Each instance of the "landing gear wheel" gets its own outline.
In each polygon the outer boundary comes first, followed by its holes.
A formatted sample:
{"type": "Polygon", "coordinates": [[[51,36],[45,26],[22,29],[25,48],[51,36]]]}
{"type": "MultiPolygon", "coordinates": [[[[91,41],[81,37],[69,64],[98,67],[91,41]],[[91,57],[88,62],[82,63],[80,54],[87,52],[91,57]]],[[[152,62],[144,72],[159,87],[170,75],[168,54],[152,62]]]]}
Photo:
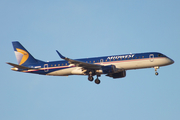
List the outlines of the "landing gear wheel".
{"type": "Polygon", "coordinates": [[[88,80],[91,81],[95,80],[94,79],[93,76],[88,76],[88,80]]]}
{"type": "Polygon", "coordinates": [[[157,72],[155,72],[156,77],[159,73],[157,72]]]}
{"type": "Polygon", "coordinates": [[[96,79],[95,82],[96,84],[100,84],[100,80],[98,79],[96,79]]]}

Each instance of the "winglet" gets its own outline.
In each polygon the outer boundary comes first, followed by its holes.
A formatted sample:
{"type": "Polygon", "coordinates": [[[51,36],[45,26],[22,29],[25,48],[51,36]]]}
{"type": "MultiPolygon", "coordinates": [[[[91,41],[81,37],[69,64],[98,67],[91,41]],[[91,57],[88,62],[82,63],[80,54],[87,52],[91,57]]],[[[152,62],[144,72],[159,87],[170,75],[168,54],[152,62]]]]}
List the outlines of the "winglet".
{"type": "Polygon", "coordinates": [[[56,51],[60,57],[60,58],[64,59],[67,58],[62,55],[56,50],[56,51]]]}

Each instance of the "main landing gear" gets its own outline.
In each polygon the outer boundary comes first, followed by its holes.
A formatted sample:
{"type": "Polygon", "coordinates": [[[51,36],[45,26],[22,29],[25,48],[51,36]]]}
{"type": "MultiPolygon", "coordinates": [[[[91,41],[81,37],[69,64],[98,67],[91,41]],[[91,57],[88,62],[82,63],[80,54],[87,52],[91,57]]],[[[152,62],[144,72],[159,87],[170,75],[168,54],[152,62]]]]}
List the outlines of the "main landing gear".
{"type": "Polygon", "coordinates": [[[97,78],[101,76],[99,75],[97,75],[97,77],[95,81],[96,84],[100,84],[100,80],[97,78]]]}
{"type": "Polygon", "coordinates": [[[159,69],[159,66],[156,66],[155,68],[154,66],[155,72],[156,77],[159,73],[158,74],[157,69],[159,69]]]}
{"type": "Polygon", "coordinates": [[[89,75],[88,78],[89,81],[93,81],[94,80],[93,76],[89,75]]]}
{"type": "MultiPolygon", "coordinates": [[[[96,80],[95,78],[95,83],[98,84],[100,84],[100,80],[98,78],[99,77],[101,76],[99,75],[98,74],[96,80]]],[[[92,75],[88,75],[88,79],[89,81],[93,81],[94,79],[92,75]]]]}

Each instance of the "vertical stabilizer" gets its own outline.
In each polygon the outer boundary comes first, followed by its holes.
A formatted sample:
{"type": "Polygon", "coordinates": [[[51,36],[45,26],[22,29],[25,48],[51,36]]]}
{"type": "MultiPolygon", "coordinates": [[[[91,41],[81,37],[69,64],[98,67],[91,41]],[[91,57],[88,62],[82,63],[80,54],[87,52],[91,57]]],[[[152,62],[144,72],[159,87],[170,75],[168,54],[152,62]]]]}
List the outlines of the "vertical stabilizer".
{"type": "Polygon", "coordinates": [[[23,46],[17,41],[13,41],[15,42],[12,42],[14,49],[16,58],[19,65],[24,65],[33,64],[37,63],[37,61],[23,46]]]}

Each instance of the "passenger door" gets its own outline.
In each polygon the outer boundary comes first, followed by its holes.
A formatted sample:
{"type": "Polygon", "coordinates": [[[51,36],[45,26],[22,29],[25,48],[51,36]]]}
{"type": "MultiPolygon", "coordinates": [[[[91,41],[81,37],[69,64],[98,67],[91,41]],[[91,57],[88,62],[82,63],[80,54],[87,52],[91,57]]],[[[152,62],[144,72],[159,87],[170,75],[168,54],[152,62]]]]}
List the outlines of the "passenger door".
{"type": "Polygon", "coordinates": [[[44,64],[44,71],[47,72],[48,72],[48,64],[44,64]]]}
{"type": "Polygon", "coordinates": [[[154,54],[150,54],[149,56],[150,62],[153,62],[154,60],[154,54]]]}

